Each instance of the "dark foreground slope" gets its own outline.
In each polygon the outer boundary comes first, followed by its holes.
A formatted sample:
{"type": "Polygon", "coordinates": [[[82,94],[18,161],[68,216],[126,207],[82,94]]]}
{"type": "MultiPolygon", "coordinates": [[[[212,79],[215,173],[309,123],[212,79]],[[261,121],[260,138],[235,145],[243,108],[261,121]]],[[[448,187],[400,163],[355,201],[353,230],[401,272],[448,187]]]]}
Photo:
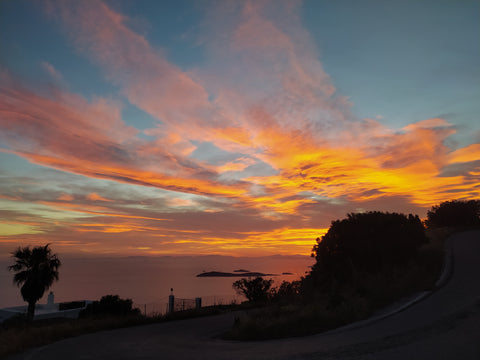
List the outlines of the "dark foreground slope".
{"type": "Polygon", "coordinates": [[[239,342],[218,340],[215,336],[230,328],[236,314],[231,314],[101,332],[68,339],[12,357],[11,359],[175,359],[400,359],[480,359],[480,282],[478,278],[480,271],[480,231],[472,231],[455,235],[452,239],[454,264],[452,276],[447,284],[424,299],[403,311],[377,321],[339,331],[305,337],[259,342],[239,342]]]}

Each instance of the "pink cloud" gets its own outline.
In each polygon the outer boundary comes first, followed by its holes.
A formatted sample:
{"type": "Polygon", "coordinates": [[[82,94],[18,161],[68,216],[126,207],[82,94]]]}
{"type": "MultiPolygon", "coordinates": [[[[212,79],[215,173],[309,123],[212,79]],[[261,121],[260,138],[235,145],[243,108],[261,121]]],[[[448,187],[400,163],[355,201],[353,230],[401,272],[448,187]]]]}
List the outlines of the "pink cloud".
{"type": "Polygon", "coordinates": [[[137,138],[138,130],[126,125],[121,118],[118,103],[100,98],[95,99],[90,103],[80,96],[55,89],[50,99],[17,86],[13,78],[4,74],[0,80],[0,124],[2,141],[9,146],[11,150],[4,150],[24,157],[35,163],[96,178],[112,179],[122,182],[138,184],[194,193],[234,195],[242,192],[239,185],[235,190],[207,178],[211,175],[194,160],[185,158],[181,153],[175,153],[175,147],[161,141],[150,142],[137,138]],[[158,165],[160,160],[162,164],[160,172],[158,165]]]}
{"type": "Polygon", "coordinates": [[[205,133],[199,125],[195,123],[205,117],[211,117],[212,109],[207,92],[187,74],[169,62],[162,56],[161,51],[152,48],[144,37],[134,32],[125,25],[126,18],[99,1],[70,3],[60,2],[55,4],[61,19],[74,41],[75,45],[93,61],[101,66],[111,81],[121,86],[129,101],[147,112],[160,121],[174,127],[182,128],[186,132],[194,126],[194,131],[205,133]]]}
{"type": "MultiPolygon", "coordinates": [[[[0,100],[0,110],[3,114],[1,125],[5,133],[5,141],[15,146],[48,149],[54,154],[56,148],[62,148],[62,152],[95,152],[101,144],[121,144],[133,138],[139,132],[135,129],[125,125],[120,116],[119,104],[109,100],[98,98],[89,103],[83,97],[59,90],[54,90],[50,98],[38,95],[17,85],[12,77],[5,75],[0,78],[0,89],[2,96],[0,100]]],[[[98,155],[103,155],[99,150],[98,155]]]]}

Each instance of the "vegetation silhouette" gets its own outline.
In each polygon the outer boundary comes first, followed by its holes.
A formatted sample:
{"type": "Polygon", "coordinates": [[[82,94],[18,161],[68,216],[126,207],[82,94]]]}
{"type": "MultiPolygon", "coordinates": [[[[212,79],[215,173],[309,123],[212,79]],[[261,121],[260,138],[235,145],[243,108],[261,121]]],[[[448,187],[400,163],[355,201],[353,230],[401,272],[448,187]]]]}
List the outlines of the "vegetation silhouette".
{"type": "Polygon", "coordinates": [[[271,302],[279,304],[293,304],[298,300],[302,293],[302,280],[293,281],[289,282],[289,281],[284,280],[279,287],[273,288],[270,294],[271,302]]]}
{"type": "Polygon", "coordinates": [[[295,302],[301,294],[301,289],[302,281],[294,281],[290,282],[285,280],[277,287],[272,287],[274,280],[272,279],[265,279],[262,277],[256,277],[254,278],[243,278],[233,283],[232,287],[236,290],[239,295],[244,295],[251,304],[256,305],[263,305],[271,303],[288,304],[295,302]]]}
{"type": "Polygon", "coordinates": [[[33,321],[36,302],[41,299],[44,293],[59,277],[58,268],[62,265],[56,254],[52,254],[49,244],[32,248],[28,247],[20,247],[12,253],[15,263],[7,268],[14,273],[13,281],[17,286],[21,286],[21,294],[23,299],[28,303],[27,318],[29,322],[33,321]]]}
{"type": "Polygon", "coordinates": [[[133,308],[133,301],[130,299],[122,299],[117,295],[105,295],[99,300],[87,305],[86,309],[82,310],[79,317],[88,317],[92,316],[95,317],[116,316],[139,315],[141,314],[139,308],[133,308]]]}
{"type": "Polygon", "coordinates": [[[234,282],[232,286],[239,294],[243,294],[250,302],[257,303],[265,303],[269,298],[271,287],[273,283],[272,279],[267,280],[260,277],[256,277],[252,279],[243,278],[239,280],[234,282]]]}
{"type": "MultiPolygon", "coordinates": [[[[47,338],[41,321],[35,326],[23,327],[23,321],[17,326],[20,319],[12,319],[11,324],[4,322],[0,328],[0,338],[12,330],[10,338],[4,344],[22,345],[17,350],[52,342],[62,338],[105,329],[208,315],[239,309],[250,309],[236,319],[235,325],[222,336],[227,339],[254,340],[306,335],[327,330],[368,317],[386,305],[417,292],[434,289],[444,258],[444,239],[451,233],[451,229],[440,228],[428,230],[429,244],[425,236],[425,229],[418,216],[393,213],[370,212],[358,214],[349,214],[346,219],[333,221],[329,230],[313,247],[312,254],[317,260],[309,273],[299,281],[285,281],[278,287],[272,287],[273,281],[257,277],[245,278],[236,282],[235,289],[249,300],[248,304],[220,306],[176,313],[163,316],[146,317],[141,315],[140,310],[133,308],[131,299],[120,299],[118,295],[108,295],[90,305],[80,318],[52,324],[51,336],[47,338]],[[56,328],[65,325],[60,331],[56,328]]],[[[430,221],[447,206],[443,203],[433,207],[429,215],[430,221]]],[[[467,213],[478,219],[478,200],[472,210],[467,213]]],[[[445,222],[425,221],[431,227],[442,226],[445,222]]],[[[471,209],[472,202],[461,201],[461,206],[471,209]]],[[[13,255],[20,251],[28,253],[33,251],[19,248],[13,255]]],[[[66,307],[79,305],[75,303],[65,303],[66,307]]],[[[3,353],[0,346],[0,358],[3,353]]]]}
{"type": "Polygon", "coordinates": [[[423,224],[417,215],[393,213],[373,211],[364,213],[350,213],[346,219],[333,221],[327,233],[316,240],[317,244],[312,248],[312,255],[316,260],[309,276],[317,286],[328,285],[331,281],[348,282],[361,273],[372,273],[386,272],[393,268],[406,264],[417,252],[420,247],[428,242],[423,224]]]}
{"type": "Polygon", "coordinates": [[[430,243],[423,223],[417,215],[382,212],[349,213],[345,219],[333,221],[327,233],[318,240],[312,251],[312,255],[316,260],[309,273],[299,281],[285,282],[275,288],[261,286],[263,279],[259,278],[251,280],[243,279],[233,285],[246,295],[247,289],[255,288],[256,298],[263,301],[255,303],[253,296],[247,297],[250,302],[264,307],[237,319],[233,328],[223,335],[226,339],[253,340],[277,338],[288,336],[301,336],[331,329],[369,316],[379,309],[401,298],[416,292],[433,288],[442,265],[443,255],[443,243],[439,242],[430,243]]]}
{"type": "Polygon", "coordinates": [[[432,207],[430,211],[427,214],[427,219],[425,222],[426,226],[430,228],[449,227],[476,227],[480,226],[480,200],[470,200],[468,201],[455,200],[451,201],[445,201],[438,205],[432,207]]]}

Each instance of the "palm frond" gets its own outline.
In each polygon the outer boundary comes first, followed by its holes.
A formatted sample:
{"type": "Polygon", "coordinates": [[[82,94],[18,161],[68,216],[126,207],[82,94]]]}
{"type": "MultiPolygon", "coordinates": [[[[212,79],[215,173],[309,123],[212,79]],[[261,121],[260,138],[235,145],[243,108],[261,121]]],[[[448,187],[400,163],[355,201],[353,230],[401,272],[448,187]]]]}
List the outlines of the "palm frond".
{"type": "Polygon", "coordinates": [[[25,301],[32,302],[36,302],[42,297],[44,293],[59,277],[58,268],[62,265],[56,254],[52,254],[48,244],[44,246],[31,248],[29,247],[18,248],[11,253],[15,263],[7,268],[14,273],[13,281],[17,286],[21,286],[21,294],[25,301]]]}
{"type": "Polygon", "coordinates": [[[28,271],[21,271],[14,274],[13,282],[18,286],[19,286],[23,283],[29,278],[30,274],[30,272],[28,271]]]}

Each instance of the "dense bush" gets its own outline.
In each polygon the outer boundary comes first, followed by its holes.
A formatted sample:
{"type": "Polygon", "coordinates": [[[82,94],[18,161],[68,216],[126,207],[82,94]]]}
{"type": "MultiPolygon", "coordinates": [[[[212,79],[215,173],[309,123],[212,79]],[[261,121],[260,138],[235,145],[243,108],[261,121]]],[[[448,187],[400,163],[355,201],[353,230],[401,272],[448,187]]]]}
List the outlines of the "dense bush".
{"type": "Polygon", "coordinates": [[[480,200],[473,200],[465,201],[455,200],[453,201],[447,201],[433,207],[427,214],[426,224],[429,228],[448,227],[463,227],[480,226],[480,200]]]}
{"type": "Polygon", "coordinates": [[[443,264],[444,254],[443,241],[448,234],[444,229],[428,230],[429,236],[434,232],[433,240],[429,241],[422,223],[418,216],[393,213],[371,212],[358,214],[349,214],[346,219],[333,221],[329,231],[314,245],[313,254],[317,261],[308,275],[299,281],[283,282],[278,288],[264,290],[269,305],[237,317],[233,328],[223,335],[226,339],[254,340],[306,335],[334,328],[370,316],[380,309],[398,300],[419,292],[434,289],[443,264]]]}
{"type": "Polygon", "coordinates": [[[295,281],[289,282],[284,280],[278,288],[274,288],[271,292],[271,299],[273,302],[285,304],[291,304],[296,302],[300,299],[301,295],[301,281],[295,281]]]}
{"type": "Polygon", "coordinates": [[[273,283],[273,279],[266,280],[261,277],[257,277],[253,279],[249,279],[243,278],[239,280],[234,282],[232,286],[239,294],[243,295],[251,302],[259,303],[263,303],[267,301],[270,297],[271,291],[271,287],[273,283]]]}
{"type": "Polygon", "coordinates": [[[368,212],[349,214],[346,219],[333,221],[328,231],[321,239],[317,239],[317,243],[314,247],[312,255],[318,260],[313,267],[310,275],[322,281],[335,280],[342,282],[347,282],[360,273],[375,273],[405,264],[416,254],[419,247],[428,242],[423,225],[418,216],[394,213],[368,212]]]}
{"type": "Polygon", "coordinates": [[[131,299],[122,299],[117,295],[107,295],[102,297],[100,301],[95,301],[92,303],[87,305],[86,309],[82,310],[79,317],[98,316],[117,316],[136,315],[140,315],[140,310],[137,308],[133,308],[133,303],[131,299]]]}

